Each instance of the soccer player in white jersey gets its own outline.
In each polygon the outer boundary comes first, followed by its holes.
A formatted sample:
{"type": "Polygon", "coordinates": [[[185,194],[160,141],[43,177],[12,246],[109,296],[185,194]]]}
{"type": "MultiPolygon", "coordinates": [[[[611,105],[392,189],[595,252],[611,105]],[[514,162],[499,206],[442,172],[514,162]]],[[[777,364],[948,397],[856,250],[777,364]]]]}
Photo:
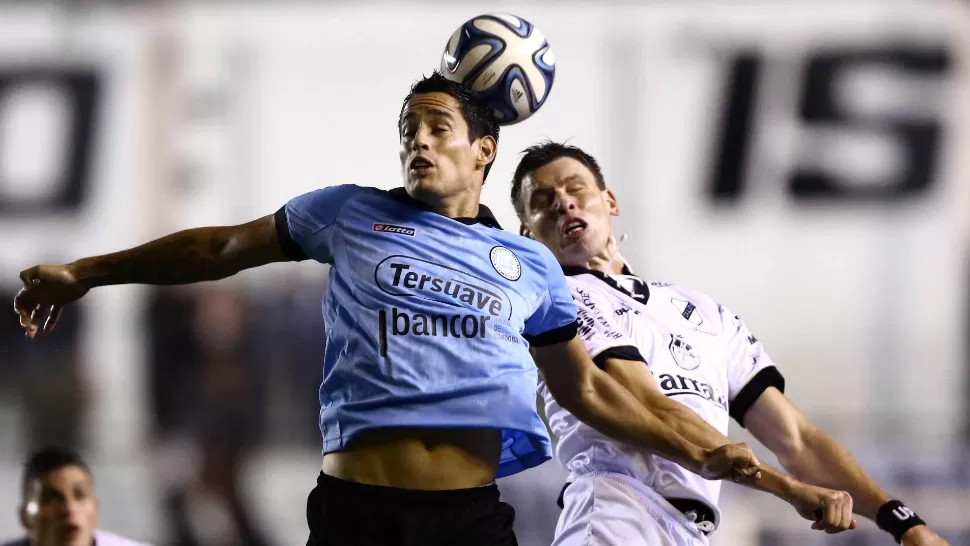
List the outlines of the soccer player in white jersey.
{"type": "MultiPolygon", "coordinates": [[[[514,175],[511,198],[522,224],[522,233],[544,243],[562,264],[579,311],[580,334],[592,359],[689,440],[707,448],[725,444],[730,416],[771,450],[792,478],[762,464],[763,478],[754,486],[787,500],[805,517],[815,521],[811,527],[832,533],[854,528],[853,511],[872,520],[905,546],[946,545],[912,510],[883,491],[844,448],[810,422],[784,394],[784,379],[760,343],[740,318],[709,296],[668,283],[648,283],[633,274],[620,256],[609,219],[620,211],[595,159],[577,147],[547,141],[525,150],[514,175]]],[[[556,545],[668,545],[707,544],[707,536],[719,523],[718,499],[720,482],[706,480],[670,462],[605,437],[578,421],[552,399],[541,384],[550,428],[558,440],[556,456],[570,474],[560,499],[564,508],[556,532],[556,545]]]]}
{"type": "Polygon", "coordinates": [[[19,519],[26,532],[26,536],[20,539],[4,543],[3,546],[150,546],[97,528],[99,516],[99,506],[93,490],[93,478],[87,465],[77,453],[61,449],[45,449],[32,454],[24,465],[22,485],[22,501],[19,511],[19,519]]]}

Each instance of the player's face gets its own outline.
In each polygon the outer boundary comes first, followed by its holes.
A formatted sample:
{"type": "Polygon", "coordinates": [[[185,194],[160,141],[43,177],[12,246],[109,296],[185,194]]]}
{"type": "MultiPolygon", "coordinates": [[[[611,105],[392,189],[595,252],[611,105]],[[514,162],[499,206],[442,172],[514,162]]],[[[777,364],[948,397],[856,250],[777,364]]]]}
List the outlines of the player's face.
{"type": "Polygon", "coordinates": [[[27,498],[20,517],[34,546],[90,546],[93,542],[93,534],[98,522],[98,505],[93,493],[93,487],[89,474],[81,467],[70,465],[49,472],[30,484],[27,498]]]}
{"type": "Polygon", "coordinates": [[[410,195],[421,194],[443,196],[480,188],[483,180],[484,167],[494,156],[494,139],[486,137],[470,142],[468,128],[456,99],[447,93],[433,92],[414,95],[407,103],[402,113],[400,127],[400,158],[405,185],[410,195]]]}
{"type": "Polygon", "coordinates": [[[532,237],[547,246],[562,264],[585,267],[597,259],[608,260],[608,244],[611,234],[610,217],[618,214],[617,203],[611,191],[600,189],[592,172],[584,165],[573,158],[561,157],[529,173],[523,180],[521,195],[525,217],[524,225],[532,237]]]}

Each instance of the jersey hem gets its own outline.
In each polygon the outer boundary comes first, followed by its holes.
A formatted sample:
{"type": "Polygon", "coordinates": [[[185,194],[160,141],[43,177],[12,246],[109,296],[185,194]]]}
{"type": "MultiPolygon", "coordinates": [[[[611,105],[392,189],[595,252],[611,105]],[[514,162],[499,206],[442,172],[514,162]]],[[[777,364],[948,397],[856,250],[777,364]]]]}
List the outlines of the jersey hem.
{"type": "Polygon", "coordinates": [[[532,346],[536,347],[547,346],[570,341],[575,337],[578,331],[578,319],[572,322],[541,334],[533,336],[528,334],[523,334],[523,336],[532,346]]]}

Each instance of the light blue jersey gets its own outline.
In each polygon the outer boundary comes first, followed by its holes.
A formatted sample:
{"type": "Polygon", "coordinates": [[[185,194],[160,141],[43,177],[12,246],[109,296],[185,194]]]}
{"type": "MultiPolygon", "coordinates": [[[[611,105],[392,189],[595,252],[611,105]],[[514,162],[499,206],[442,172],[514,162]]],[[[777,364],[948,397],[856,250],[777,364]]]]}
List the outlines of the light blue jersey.
{"type": "Polygon", "coordinates": [[[503,451],[497,477],[512,475],[550,459],[550,440],[536,409],[537,371],[528,347],[567,341],[575,337],[577,312],[560,265],[545,247],[531,240],[502,230],[485,205],[477,218],[449,219],[408,196],[403,188],[387,191],[346,184],[313,191],[293,199],[277,212],[276,223],[281,245],[292,260],[312,259],[332,265],[327,293],[323,305],[327,341],[320,397],[320,421],[324,453],[342,449],[363,431],[386,427],[483,428],[503,431],[503,451]]]}

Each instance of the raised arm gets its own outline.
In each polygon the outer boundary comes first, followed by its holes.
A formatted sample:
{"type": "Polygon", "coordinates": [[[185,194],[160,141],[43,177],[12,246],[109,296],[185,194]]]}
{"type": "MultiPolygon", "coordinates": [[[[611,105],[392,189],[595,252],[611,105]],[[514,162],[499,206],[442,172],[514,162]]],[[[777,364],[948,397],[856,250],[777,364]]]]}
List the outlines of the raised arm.
{"type": "Polygon", "coordinates": [[[551,394],[561,406],[585,423],[607,435],[673,461],[708,479],[722,479],[738,476],[754,479],[759,477],[759,462],[752,451],[745,446],[729,444],[713,449],[704,449],[688,441],[646,408],[628,391],[595,365],[588,355],[581,339],[575,336],[571,341],[534,348],[535,359],[551,394]]]}

